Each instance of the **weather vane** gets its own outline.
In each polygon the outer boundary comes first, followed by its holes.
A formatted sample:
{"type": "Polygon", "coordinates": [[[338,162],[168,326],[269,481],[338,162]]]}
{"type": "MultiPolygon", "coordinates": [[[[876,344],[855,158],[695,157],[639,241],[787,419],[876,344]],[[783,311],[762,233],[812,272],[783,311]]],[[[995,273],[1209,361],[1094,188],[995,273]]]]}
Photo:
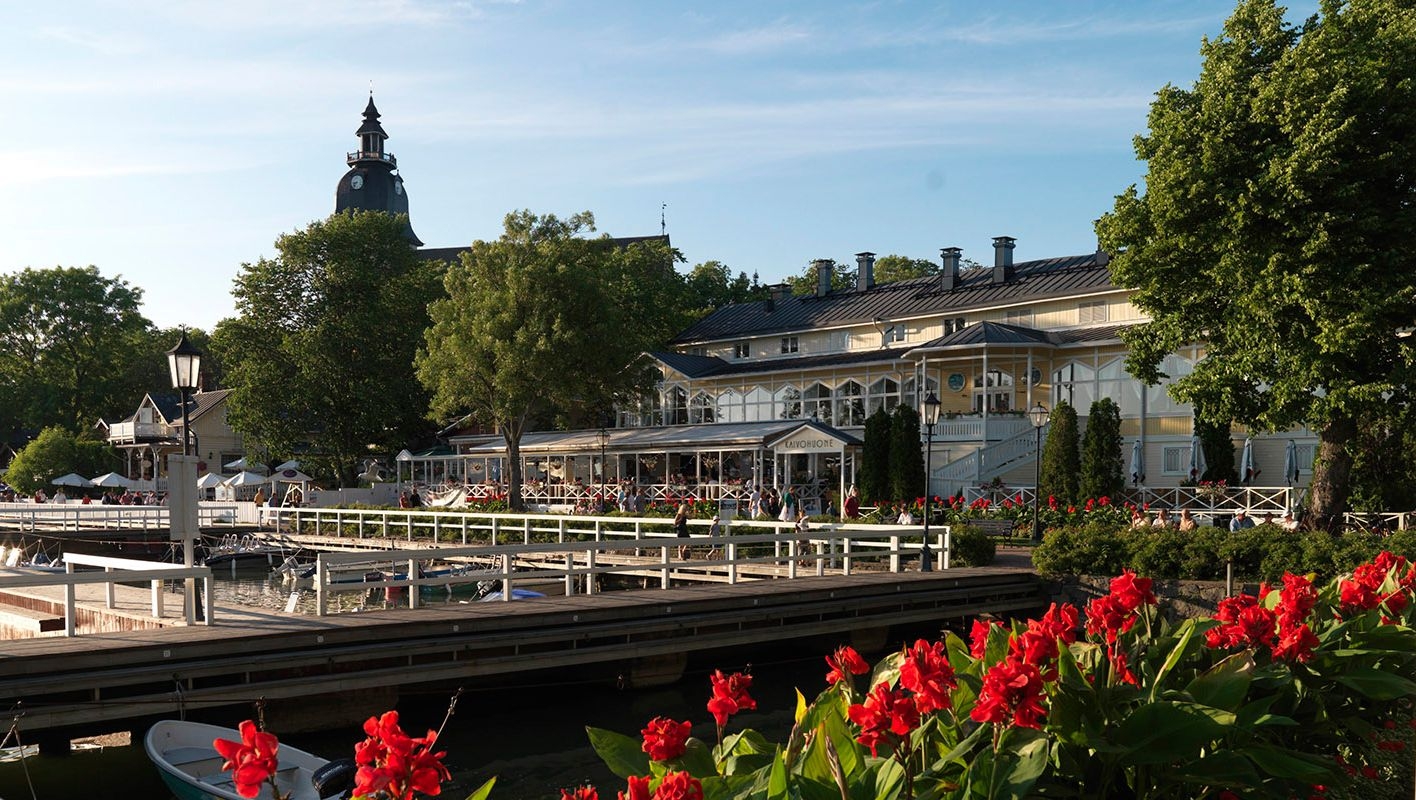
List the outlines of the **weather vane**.
{"type": "Polygon", "coordinates": [[[665,219],[666,202],[661,205],[661,236],[665,235],[666,229],[666,217],[665,219]]]}

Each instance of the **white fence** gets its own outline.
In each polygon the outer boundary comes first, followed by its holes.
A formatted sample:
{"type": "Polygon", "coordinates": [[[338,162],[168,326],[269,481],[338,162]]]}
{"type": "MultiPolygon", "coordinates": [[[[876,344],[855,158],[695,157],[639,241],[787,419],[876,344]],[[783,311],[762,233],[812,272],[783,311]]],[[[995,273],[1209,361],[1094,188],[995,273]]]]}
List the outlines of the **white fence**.
{"type": "MultiPolygon", "coordinates": [[[[0,503],[0,525],[26,531],[140,530],[145,531],[166,530],[170,528],[167,506],[135,506],[68,503],[62,504],[0,503]]],[[[204,502],[199,504],[198,523],[202,527],[213,527],[255,524],[254,507],[251,503],[216,503],[204,502]]]]}
{"type": "MultiPolygon", "coordinates": [[[[160,620],[164,615],[162,583],[169,580],[197,579],[202,581],[206,612],[203,624],[212,625],[214,616],[212,573],[207,567],[187,567],[150,561],[70,553],[64,553],[65,572],[37,572],[29,574],[8,574],[0,577],[0,590],[36,587],[62,586],[64,591],[65,621],[65,636],[76,636],[77,585],[102,584],[106,586],[106,608],[115,608],[115,584],[148,581],[151,593],[151,615],[160,620]],[[100,567],[103,572],[76,572],[75,566],[100,567]]],[[[188,625],[196,623],[193,605],[187,604],[185,616],[188,625]]]]}

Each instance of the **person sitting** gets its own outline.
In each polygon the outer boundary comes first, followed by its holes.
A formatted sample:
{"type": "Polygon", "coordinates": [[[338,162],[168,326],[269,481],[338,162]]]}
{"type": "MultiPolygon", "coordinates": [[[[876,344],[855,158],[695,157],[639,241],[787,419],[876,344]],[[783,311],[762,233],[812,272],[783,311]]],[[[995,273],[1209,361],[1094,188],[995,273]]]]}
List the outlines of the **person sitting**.
{"type": "Polygon", "coordinates": [[[1173,526],[1174,522],[1170,516],[1167,508],[1161,508],[1152,522],[1152,527],[1163,528],[1168,528],[1173,526]]]}
{"type": "Polygon", "coordinates": [[[1177,529],[1181,532],[1192,532],[1198,529],[1198,524],[1191,514],[1188,508],[1182,509],[1177,529]]]}
{"type": "Polygon", "coordinates": [[[1249,518],[1245,509],[1239,509],[1229,523],[1229,531],[1236,532],[1254,527],[1254,521],[1249,518]]]}
{"type": "Polygon", "coordinates": [[[896,524],[903,525],[912,525],[916,524],[913,516],[908,506],[901,506],[900,513],[896,521],[896,524]]]}
{"type": "Polygon", "coordinates": [[[1131,521],[1131,529],[1145,529],[1151,527],[1151,522],[1147,513],[1140,508],[1134,508],[1132,512],[1131,521]]]}
{"type": "Polygon", "coordinates": [[[1298,524],[1291,512],[1286,512],[1278,523],[1283,530],[1292,531],[1297,529],[1298,524]]]}
{"type": "Polygon", "coordinates": [[[1266,512],[1262,518],[1259,524],[1266,525],[1272,525],[1276,523],[1274,516],[1272,512],[1266,512]]]}

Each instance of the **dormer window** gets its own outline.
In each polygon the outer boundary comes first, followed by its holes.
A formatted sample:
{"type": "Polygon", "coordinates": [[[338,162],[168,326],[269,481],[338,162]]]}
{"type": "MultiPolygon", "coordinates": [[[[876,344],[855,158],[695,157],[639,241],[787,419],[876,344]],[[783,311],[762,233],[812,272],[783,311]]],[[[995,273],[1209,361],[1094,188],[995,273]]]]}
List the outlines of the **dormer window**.
{"type": "Polygon", "coordinates": [[[1091,324],[1104,322],[1108,321],[1108,307],[1105,301],[1079,302],[1079,324],[1091,324]]]}
{"type": "Polygon", "coordinates": [[[884,329],[882,333],[882,342],[885,346],[891,343],[904,341],[906,338],[906,329],[904,325],[892,325],[884,329]]]}
{"type": "Polygon", "coordinates": [[[781,354],[793,354],[799,352],[799,346],[798,337],[794,336],[781,338],[781,354]]]}
{"type": "Polygon", "coordinates": [[[750,357],[750,344],[746,341],[741,341],[734,344],[733,351],[733,357],[736,359],[744,359],[750,357]]]}
{"type": "Polygon", "coordinates": [[[944,322],[944,329],[945,335],[949,335],[965,329],[966,323],[965,318],[959,317],[960,318],[946,319],[944,322]]]}

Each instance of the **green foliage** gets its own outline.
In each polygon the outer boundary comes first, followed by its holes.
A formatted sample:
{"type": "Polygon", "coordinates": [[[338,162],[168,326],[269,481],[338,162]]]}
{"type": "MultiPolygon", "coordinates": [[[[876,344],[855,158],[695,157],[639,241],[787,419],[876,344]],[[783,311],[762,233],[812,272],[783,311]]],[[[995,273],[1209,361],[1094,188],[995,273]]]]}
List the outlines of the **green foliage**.
{"type": "Polygon", "coordinates": [[[890,413],[882,406],[867,418],[864,428],[864,441],[858,477],[858,486],[863,502],[876,504],[893,499],[890,484],[891,442],[892,419],[890,413]]]}
{"type": "Polygon", "coordinates": [[[171,342],[157,349],[151,324],[139,311],[142,291],[119,279],[103,278],[95,267],[27,269],[0,277],[0,434],[59,425],[77,433],[101,419],[130,415],[146,390],[169,386],[165,378],[156,385],[150,379],[154,373],[166,376],[165,350],[171,342]]]}
{"type": "Polygon", "coordinates": [[[1124,526],[1094,523],[1086,525],[1050,529],[1045,532],[1043,543],[1032,550],[1032,563],[1042,575],[1117,574],[1134,562],[1129,532],[1124,526]]]}
{"type": "Polygon", "coordinates": [[[406,218],[375,212],[339,213],[276,240],[277,257],[243,265],[232,289],[239,315],[219,324],[213,338],[225,356],[231,390],[227,416],[233,428],[277,454],[302,453],[302,459],[335,476],[341,486],[356,485],[355,467],[372,449],[394,451],[425,433],[427,398],[413,374],[413,357],[427,322],[426,304],[438,294],[439,264],[421,259],[405,238],[406,218]]]}
{"type": "Polygon", "coordinates": [[[1235,449],[1228,422],[1217,423],[1207,420],[1198,414],[1194,421],[1195,434],[1200,438],[1202,451],[1206,460],[1206,471],[1198,479],[1212,482],[1223,481],[1232,486],[1238,485],[1239,481],[1237,470],[1235,449]]]}
{"type": "Polygon", "coordinates": [[[1054,497],[1064,505],[1076,502],[1079,496],[1080,458],[1078,440],[1078,423],[1075,409],[1065,401],[1059,401],[1051,412],[1048,430],[1044,444],[1040,477],[1042,495],[1054,497]]]}
{"type": "Polygon", "coordinates": [[[765,299],[769,296],[767,287],[761,284],[756,274],[750,278],[740,270],[735,277],[731,275],[729,268],[720,262],[711,260],[694,265],[685,279],[686,306],[694,316],[705,315],[713,310],[727,305],[765,299]]]}
{"type": "Polygon", "coordinates": [[[1358,430],[1353,448],[1351,508],[1358,512],[1416,508],[1416,460],[1410,457],[1416,450],[1416,411],[1409,407],[1391,406],[1383,417],[1364,419],[1358,430]]]}
{"type": "Polygon", "coordinates": [[[890,472],[890,496],[907,501],[924,495],[926,490],[922,447],[920,440],[921,423],[918,412],[910,405],[902,403],[895,408],[891,422],[891,441],[889,454],[890,472]]]}
{"type": "Polygon", "coordinates": [[[986,566],[992,564],[996,555],[996,542],[986,533],[966,523],[951,527],[950,534],[951,558],[951,566],[986,566]]]}
{"type": "Polygon", "coordinates": [[[925,259],[919,259],[893,254],[878,257],[874,264],[873,274],[876,285],[939,274],[942,268],[941,264],[925,259]]]}
{"type": "Polygon", "coordinates": [[[417,357],[417,378],[431,391],[433,412],[444,417],[467,415],[477,423],[500,430],[507,445],[509,496],[515,509],[521,506],[520,438],[539,420],[592,415],[602,409],[629,402],[652,387],[657,375],[642,356],[665,343],[685,322],[683,282],[673,269],[674,254],[656,241],[617,247],[606,237],[588,240],[579,234],[594,230],[593,215],[584,211],[565,220],[521,211],[506,215],[504,234],[495,242],[479,241],[445,274],[446,297],[428,308],[433,324],[417,357]]]}
{"type": "MultiPolygon", "coordinates": [[[[818,282],[817,269],[814,262],[809,262],[798,275],[788,277],[786,281],[789,285],[792,294],[798,296],[810,296],[816,294],[818,282]]],[[[831,266],[831,292],[849,291],[855,287],[856,267],[852,264],[839,263],[829,258],[831,266]]]]}
{"type": "Polygon", "coordinates": [[[1087,428],[1083,438],[1079,484],[1079,498],[1096,498],[1117,495],[1126,488],[1122,460],[1123,442],[1120,427],[1120,408],[1111,398],[1103,398],[1092,403],[1089,413],[1087,428]]]}
{"type": "Polygon", "coordinates": [[[1191,88],[1164,87],[1152,105],[1146,134],[1136,138],[1136,155],[1147,164],[1144,195],[1132,185],[1097,226],[1117,285],[1136,288],[1131,299],[1152,321],[1124,332],[1132,374],[1154,383],[1164,356],[1192,342],[1204,342],[1206,357],[1171,389],[1176,398],[1193,403],[1212,421],[1236,421],[1258,432],[1305,425],[1319,432],[1322,440],[1309,506],[1319,525],[1333,521],[1347,502],[1356,423],[1382,418],[1389,407],[1410,407],[1416,367],[1412,337],[1394,335],[1416,318],[1407,254],[1416,248],[1409,180],[1416,163],[1416,17],[1402,0],[1321,3],[1321,14],[1295,28],[1271,0],[1244,0],[1226,23],[1222,36],[1203,42],[1201,74],[1191,88]]]}
{"type": "Polygon", "coordinates": [[[79,439],[65,429],[58,427],[45,428],[34,440],[18,452],[4,473],[4,481],[19,492],[27,494],[42,489],[53,495],[53,488],[49,482],[55,478],[70,473],[77,473],[86,477],[92,477],[111,470],[119,463],[119,456],[106,443],[85,439],[79,439]]]}

